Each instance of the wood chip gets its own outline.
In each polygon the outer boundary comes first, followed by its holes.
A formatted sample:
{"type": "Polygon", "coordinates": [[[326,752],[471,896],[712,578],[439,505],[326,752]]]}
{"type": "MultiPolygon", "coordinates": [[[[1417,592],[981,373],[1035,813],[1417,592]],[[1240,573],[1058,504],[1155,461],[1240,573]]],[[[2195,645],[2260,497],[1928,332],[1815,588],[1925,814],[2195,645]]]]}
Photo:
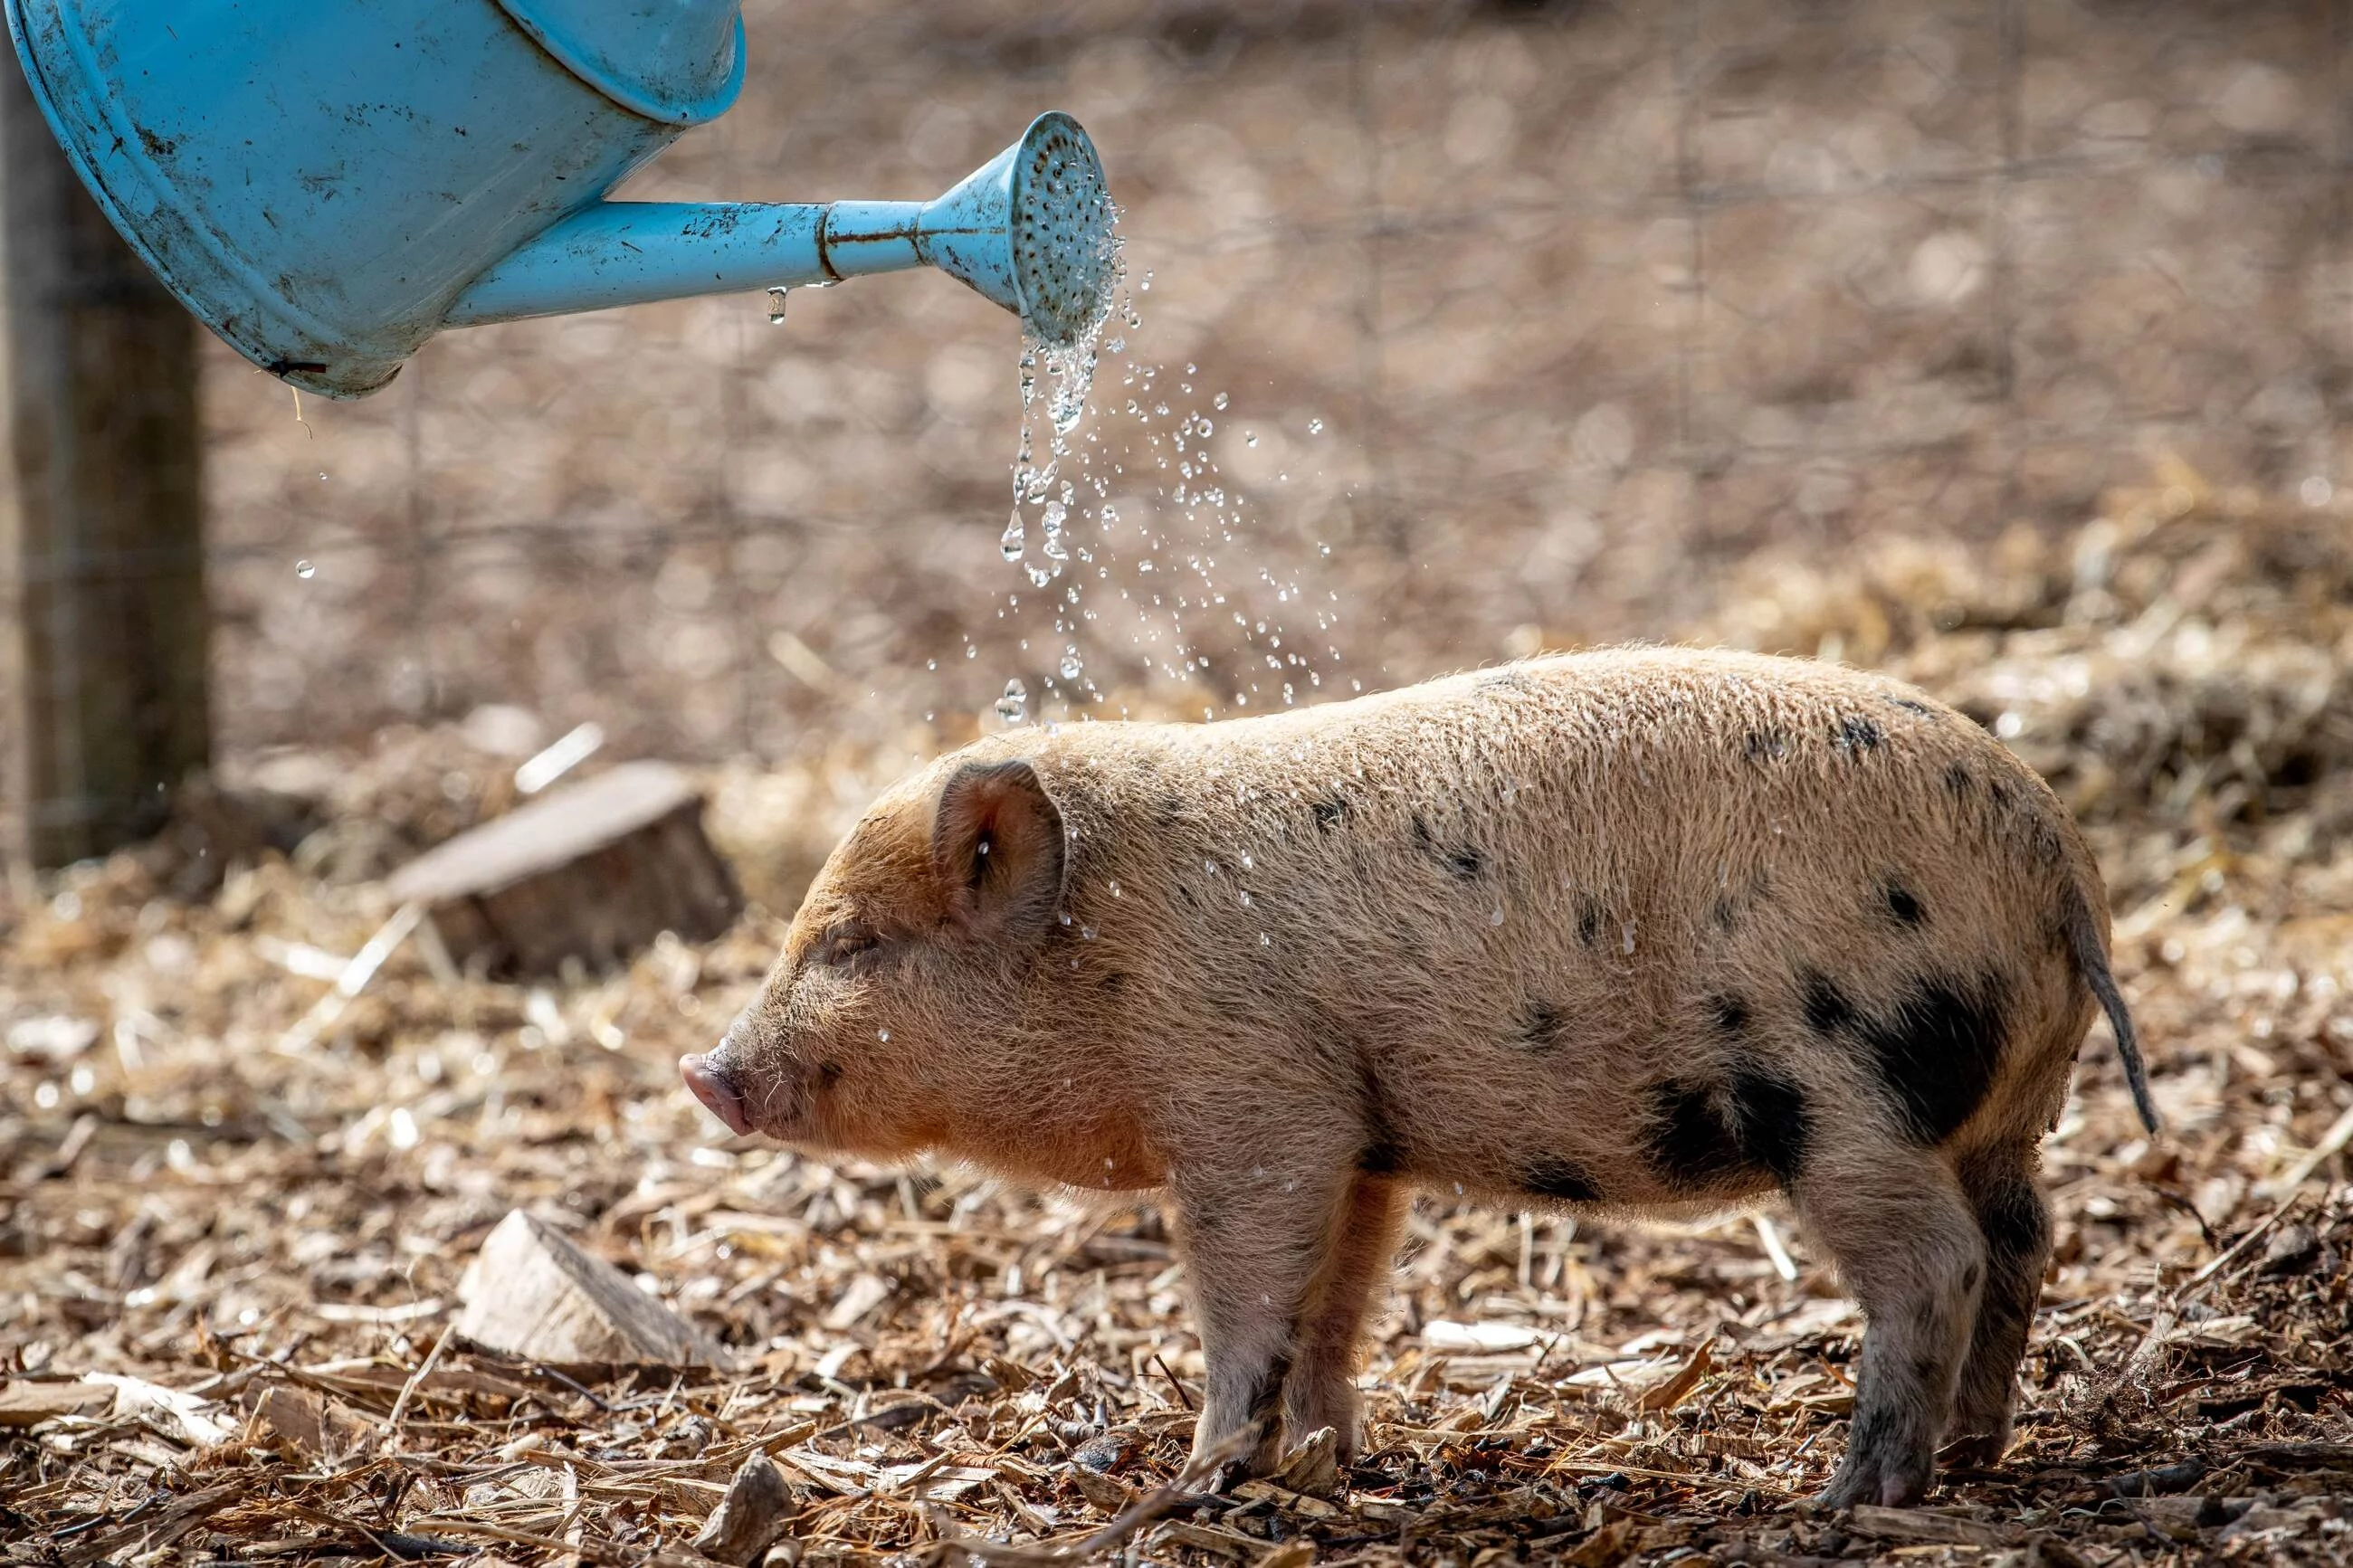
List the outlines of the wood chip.
{"type": "Polygon", "coordinates": [[[253,1402],[253,1414],[265,1435],[308,1459],[335,1461],[367,1452],[377,1437],[375,1426],[333,1399],[288,1386],[277,1385],[263,1390],[253,1402]]]}
{"type": "Polygon", "coordinates": [[[693,1550],[712,1561],[744,1568],[758,1562],[788,1528],[798,1509],[781,1470],[765,1453],[754,1453],[737,1469],[720,1503],[692,1542],[693,1550]]]}
{"type": "Polygon", "coordinates": [[[1638,1408],[1646,1413],[1655,1413],[1671,1410],[1683,1402],[1699,1384],[1713,1366],[1712,1340],[1703,1340],[1682,1367],[1665,1381],[1644,1390],[1638,1397],[1638,1408]]]}
{"type": "Polygon", "coordinates": [[[455,1326],[458,1335],[478,1345],[524,1360],[566,1364],[724,1365],[723,1352],[611,1264],[583,1250],[547,1222],[523,1210],[514,1210],[491,1234],[458,1284],[463,1308],[455,1326]]]}
{"type": "Polygon", "coordinates": [[[83,1382],[41,1382],[18,1379],[0,1388],[0,1427],[26,1427],[67,1415],[97,1415],[112,1408],[117,1391],[110,1385],[83,1382]]]}
{"type": "Polygon", "coordinates": [[[1909,1544],[1944,1544],[1988,1547],[2016,1545],[2024,1539],[2024,1530],[1927,1509],[1894,1509],[1858,1503],[1848,1513],[1852,1531],[1879,1540],[1909,1544]]]}

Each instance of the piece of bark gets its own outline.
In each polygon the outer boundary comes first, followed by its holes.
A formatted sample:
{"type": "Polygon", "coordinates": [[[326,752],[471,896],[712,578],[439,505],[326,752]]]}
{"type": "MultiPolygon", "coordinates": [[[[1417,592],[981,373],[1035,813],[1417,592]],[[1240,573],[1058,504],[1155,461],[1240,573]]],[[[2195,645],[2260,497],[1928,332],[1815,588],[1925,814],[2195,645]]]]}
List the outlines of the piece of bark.
{"type": "Polygon", "coordinates": [[[448,840],[398,870],[388,884],[395,901],[425,906],[442,944],[456,962],[498,975],[556,973],[569,959],[598,970],[617,967],[667,930],[691,942],[723,934],[743,906],[733,875],[703,832],[702,798],[686,776],[668,764],[639,761],[557,791],[448,840]]]}
{"type": "Polygon", "coordinates": [[[373,1444],[375,1430],[364,1419],[339,1402],[280,1384],[264,1390],[254,1402],[254,1412],[267,1433],[281,1445],[308,1458],[342,1458],[361,1453],[373,1444]]]}
{"type": "Polygon", "coordinates": [[[709,1517],[691,1544],[702,1556],[739,1568],[750,1568],[783,1536],[798,1507],[781,1470],[764,1451],[754,1450],[737,1470],[717,1509],[709,1517]]]}
{"type": "Polygon", "coordinates": [[[41,1382],[19,1380],[0,1388],[0,1428],[22,1428],[67,1415],[101,1415],[110,1411],[114,1402],[115,1391],[111,1386],[82,1382],[41,1382]]]}
{"type": "Polygon", "coordinates": [[[136,1547],[143,1552],[161,1552],[199,1523],[248,1495],[253,1484],[249,1479],[240,1478],[172,1500],[155,1510],[111,1531],[82,1536],[62,1550],[58,1559],[73,1567],[116,1557],[127,1548],[136,1547]]]}
{"type": "Polygon", "coordinates": [[[1275,1485],[1312,1498],[1329,1498],[1340,1489],[1337,1467],[1337,1436],[1335,1428],[1320,1426],[1283,1457],[1276,1471],[1269,1478],[1275,1485]]]}
{"type": "Polygon", "coordinates": [[[723,1353],[669,1309],[648,1295],[617,1267],[585,1251],[543,1219],[516,1209],[493,1230],[461,1278],[458,1289],[464,1307],[456,1323],[456,1334],[485,1349],[524,1360],[564,1364],[726,1364],[723,1353]]]}
{"type": "Polygon", "coordinates": [[[1849,1527],[1855,1532],[1883,1541],[1923,1545],[1960,1545],[1984,1548],[2017,1545],[2025,1533],[2014,1526],[1922,1509],[1895,1509],[1859,1503],[1848,1514],[1849,1527]]]}

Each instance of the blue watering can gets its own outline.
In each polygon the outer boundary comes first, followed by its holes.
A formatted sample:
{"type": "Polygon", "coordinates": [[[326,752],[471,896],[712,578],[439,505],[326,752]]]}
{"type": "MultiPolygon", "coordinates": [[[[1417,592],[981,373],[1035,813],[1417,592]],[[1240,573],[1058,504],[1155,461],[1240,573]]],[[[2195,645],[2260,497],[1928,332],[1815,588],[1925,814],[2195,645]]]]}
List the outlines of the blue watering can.
{"type": "Polygon", "coordinates": [[[715,119],[738,95],[745,65],[740,0],[5,0],[9,29],[35,97],[86,184],[130,243],[196,316],[257,364],[302,389],[344,398],[378,389],[439,329],[728,291],[816,284],[929,264],[1020,315],[1030,333],[1051,344],[1072,342],[1102,318],[1110,285],[1112,210],[1092,142],[1068,115],[1042,114],[1015,144],[935,201],[722,205],[606,202],[604,195],[690,127],[715,119]]]}

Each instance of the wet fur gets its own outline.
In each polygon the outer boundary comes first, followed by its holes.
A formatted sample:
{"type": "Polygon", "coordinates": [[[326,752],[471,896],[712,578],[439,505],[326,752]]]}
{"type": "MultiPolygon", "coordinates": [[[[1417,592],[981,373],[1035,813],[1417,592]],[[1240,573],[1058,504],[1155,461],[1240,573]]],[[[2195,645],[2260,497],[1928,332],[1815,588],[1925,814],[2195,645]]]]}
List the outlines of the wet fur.
{"type": "Polygon", "coordinates": [[[929,1148],[1027,1181],[1115,1191],[1164,1187],[1180,1220],[1209,1372],[1199,1447],[1255,1429],[1254,1469],[1317,1425],[1356,1441],[1354,1346],[1415,1184],[1453,1184],[1504,1206],[1691,1215],[1785,1191],[1869,1319],[1852,1437],[1829,1501],[1911,1502],[1927,1489],[1940,1440],[1998,1455],[2050,1237],[2032,1173],[2099,995],[2143,1092],[2130,1027],[2105,967],[2105,900],[2093,859],[2056,797],[1977,725],[1891,680],[1825,666],[1727,654],[1625,649],[1535,661],[1282,716],[1202,725],[1086,724],[993,736],[896,785],[848,837],[813,887],[766,989],[712,1058],[744,1089],[756,1124],[791,1142],[889,1157],[929,1148]]]}

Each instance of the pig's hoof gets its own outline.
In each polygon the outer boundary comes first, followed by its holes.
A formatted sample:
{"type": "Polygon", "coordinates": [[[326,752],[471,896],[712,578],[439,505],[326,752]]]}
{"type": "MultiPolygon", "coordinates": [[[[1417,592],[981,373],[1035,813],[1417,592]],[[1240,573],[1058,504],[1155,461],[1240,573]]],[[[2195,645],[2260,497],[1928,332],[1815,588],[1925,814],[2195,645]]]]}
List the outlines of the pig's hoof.
{"type": "Polygon", "coordinates": [[[1991,1468],[1999,1463],[2010,1446],[2010,1433],[2006,1429],[1997,1433],[1977,1433],[1957,1436],[1948,1443],[1940,1457],[1940,1463],[1947,1468],[1973,1469],[1991,1468]]]}
{"type": "Polygon", "coordinates": [[[1933,1463],[1911,1463],[1893,1455],[1868,1455],[1851,1449],[1830,1484],[1815,1500],[1821,1509],[1834,1510],[1866,1503],[1884,1507],[1910,1507],[1925,1498],[1933,1476],[1933,1463]]]}

